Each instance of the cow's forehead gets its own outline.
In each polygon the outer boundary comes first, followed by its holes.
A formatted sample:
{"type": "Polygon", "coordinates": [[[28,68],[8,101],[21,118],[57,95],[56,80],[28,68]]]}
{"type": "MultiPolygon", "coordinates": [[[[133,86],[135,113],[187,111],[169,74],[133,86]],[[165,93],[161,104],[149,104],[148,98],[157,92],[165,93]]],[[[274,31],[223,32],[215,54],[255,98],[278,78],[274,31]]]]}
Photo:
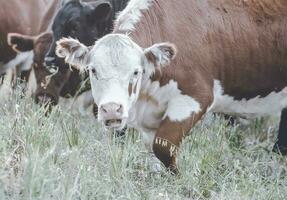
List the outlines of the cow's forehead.
{"type": "Polygon", "coordinates": [[[115,36],[111,37],[105,38],[97,43],[92,49],[90,53],[90,58],[89,60],[92,65],[98,69],[102,69],[103,68],[111,70],[119,70],[122,72],[127,72],[135,69],[136,68],[140,67],[143,53],[142,49],[128,38],[126,37],[119,37],[115,36]]]}
{"type": "Polygon", "coordinates": [[[53,24],[53,28],[55,28],[55,26],[59,26],[60,27],[62,26],[69,21],[72,21],[77,19],[80,18],[82,9],[82,7],[80,3],[74,3],[70,2],[62,8],[61,8],[56,16],[53,24]]]}

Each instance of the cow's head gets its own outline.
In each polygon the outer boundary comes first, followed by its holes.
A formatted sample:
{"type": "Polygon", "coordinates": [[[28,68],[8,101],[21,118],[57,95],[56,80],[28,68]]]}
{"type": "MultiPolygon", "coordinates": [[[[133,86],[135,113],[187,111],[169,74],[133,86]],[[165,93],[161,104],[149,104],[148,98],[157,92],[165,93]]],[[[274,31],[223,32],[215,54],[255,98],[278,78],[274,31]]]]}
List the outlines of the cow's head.
{"type": "Polygon", "coordinates": [[[92,45],[94,41],[101,37],[109,31],[112,27],[111,15],[112,11],[111,5],[109,1],[105,0],[86,2],[82,2],[78,0],[71,0],[66,3],[63,6],[58,12],[55,18],[52,26],[53,36],[53,42],[48,53],[47,54],[45,59],[48,67],[52,67],[54,66],[68,69],[68,66],[63,65],[63,60],[58,58],[55,54],[56,41],[57,41],[63,37],[69,37],[77,39],[86,45],[92,45]]]}
{"type": "Polygon", "coordinates": [[[54,105],[58,103],[60,90],[63,86],[63,83],[69,74],[56,73],[58,75],[52,77],[50,72],[46,68],[44,61],[45,56],[49,48],[52,41],[52,33],[47,32],[41,34],[37,36],[29,36],[16,33],[8,33],[8,43],[10,44],[14,51],[19,52],[24,52],[33,50],[34,57],[33,58],[33,68],[35,72],[37,84],[37,88],[35,92],[35,99],[36,103],[54,105]]]}
{"type": "Polygon", "coordinates": [[[169,64],[176,54],[176,50],[174,45],[169,43],[159,43],[145,49],[141,48],[126,35],[118,34],[110,34],[97,41],[94,46],[88,47],[73,39],[62,39],[57,42],[57,48],[56,52],[58,56],[64,58],[67,63],[77,66],[81,70],[88,70],[92,87],[93,96],[95,101],[99,108],[98,119],[103,122],[107,128],[122,129],[133,111],[132,107],[138,99],[142,82],[148,79],[154,73],[156,68],[164,67],[169,64]]]}

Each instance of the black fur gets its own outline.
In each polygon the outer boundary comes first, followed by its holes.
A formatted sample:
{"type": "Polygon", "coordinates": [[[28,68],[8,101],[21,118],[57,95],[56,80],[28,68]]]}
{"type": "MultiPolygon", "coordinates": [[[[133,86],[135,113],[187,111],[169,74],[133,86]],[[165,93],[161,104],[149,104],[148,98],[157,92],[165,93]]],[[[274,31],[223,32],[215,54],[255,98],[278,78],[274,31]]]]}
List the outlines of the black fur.
{"type": "Polygon", "coordinates": [[[96,40],[107,34],[111,32],[113,27],[113,22],[115,18],[117,13],[125,8],[127,4],[128,0],[97,0],[93,1],[83,2],[75,1],[71,1],[64,5],[59,11],[54,20],[52,28],[53,34],[53,42],[49,51],[46,56],[47,57],[54,58],[54,60],[46,63],[48,66],[55,65],[55,66],[68,68],[68,66],[63,64],[63,60],[57,57],[55,54],[56,41],[64,37],[69,37],[77,39],[82,43],[88,46],[93,45],[96,40]],[[111,5],[111,9],[109,9],[105,6],[100,6],[108,3],[111,5]],[[105,16],[106,14],[106,18],[101,16],[105,16]]]}
{"type": "Polygon", "coordinates": [[[287,155],[287,108],[284,108],[281,113],[281,116],[279,128],[279,132],[277,137],[277,141],[274,146],[272,150],[278,153],[281,153],[283,155],[287,155]]]}

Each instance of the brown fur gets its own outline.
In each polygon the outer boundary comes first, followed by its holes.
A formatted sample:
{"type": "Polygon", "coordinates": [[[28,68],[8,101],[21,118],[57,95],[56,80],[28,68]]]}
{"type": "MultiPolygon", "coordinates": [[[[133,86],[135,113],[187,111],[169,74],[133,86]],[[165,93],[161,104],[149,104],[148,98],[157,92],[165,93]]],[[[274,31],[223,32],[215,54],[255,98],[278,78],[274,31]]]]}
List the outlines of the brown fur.
{"type": "MultiPolygon", "coordinates": [[[[10,45],[15,52],[19,52],[16,43],[21,43],[21,40],[25,39],[30,40],[31,46],[23,45],[23,51],[33,50],[34,55],[33,66],[37,80],[36,101],[38,101],[38,97],[47,96],[52,100],[52,103],[57,104],[59,99],[59,95],[64,96],[68,94],[73,95],[77,92],[79,82],[81,81],[77,70],[72,71],[68,70],[62,71],[52,77],[47,79],[51,74],[44,65],[44,59],[52,41],[52,33],[48,32],[51,28],[53,18],[60,7],[61,0],[34,0],[30,1],[26,0],[20,3],[15,0],[9,0],[9,3],[1,2],[0,5],[4,6],[9,13],[0,13],[8,17],[0,18],[3,24],[0,24],[0,31],[5,31],[5,35],[9,32],[19,32],[17,33],[10,33],[7,41],[7,45],[10,45]],[[11,41],[14,35],[16,39],[20,38],[20,41],[11,41]],[[17,25],[21,22],[21,27],[17,25]],[[11,11],[14,11],[13,16],[11,11]],[[68,84],[64,84],[68,81],[68,84]]],[[[10,48],[5,48],[0,45],[0,53],[5,50],[10,56],[3,54],[1,55],[7,60],[14,56],[14,52],[10,53],[10,48]]]]}
{"type": "MultiPolygon", "coordinates": [[[[79,73],[77,69],[72,72],[70,70],[66,70],[62,72],[57,73],[51,77],[51,73],[45,68],[44,61],[45,56],[48,51],[53,38],[52,37],[52,33],[44,33],[34,38],[34,46],[33,51],[34,55],[33,68],[34,68],[37,81],[37,88],[35,96],[37,103],[39,97],[48,96],[52,102],[52,104],[57,104],[59,100],[59,96],[66,96],[67,94],[74,95],[77,91],[80,80],[79,73]]],[[[40,102],[43,103],[48,103],[46,102],[40,102]]]]}
{"type": "MultiPolygon", "coordinates": [[[[160,81],[160,85],[165,85],[172,79],[178,82],[179,89],[185,94],[191,96],[200,103],[202,111],[193,115],[184,122],[172,122],[165,118],[157,131],[156,136],[179,146],[181,141],[197,121],[201,118],[213,101],[213,79],[219,80],[225,90],[225,93],[238,99],[249,99],[259,95],[263,97],[274,91],[279,91],[287,86],[287,1],[281,0],[183,0],[155,0],[153,6],[142,12],[143,16],[136,26],[135,31],[130,33],[131,38],[141,46],[145,48],[160,42],[171,42],[177,46],[178,54],[169,66],[164,68],[161,73],[156,72],[152,79],[160,81]]],[[[168,167],[175,168],[175,156],[169,156],[169,149],[154,143],[154,150],[157,157],[168,167]]],[[[116,23],[114,33],[123,33],[116,23]]],[[[154,59],[149,56],[150,60],[154,59]]]]}
{"type": "Polygon", "coordinates": [[[8,63],[15,55],[15,51],[8,45],[7,40],[7,35],[9,32],[13,32],[31,36],[36,35],[47,30],[50,25],[51,24],[46,21],[50,22],[57,8],[60,6],[61,0],[10,0],[6,1],[1,1],[0,4],[0,62],[8,63]]]}

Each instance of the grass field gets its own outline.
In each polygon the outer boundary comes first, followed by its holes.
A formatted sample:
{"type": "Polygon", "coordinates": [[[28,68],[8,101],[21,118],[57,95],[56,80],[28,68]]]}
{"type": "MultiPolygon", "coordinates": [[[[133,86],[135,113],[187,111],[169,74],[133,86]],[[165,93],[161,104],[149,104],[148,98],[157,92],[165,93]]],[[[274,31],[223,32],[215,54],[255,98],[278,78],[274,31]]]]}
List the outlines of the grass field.
{"type": "Polygon", "coordinates": [[[164,171],[156,172],[150,154],[146,151],[140,135],[131,130],[126,138],[121,140],[113,138],[110,134],[102,130],[91,116],[84,117],[78,114],[74,114],[61,107],[54,109],[50,116],[45,117],[43,108],[34,105],[31,99],[20,99],[17,95],[6,102],[1,102],[0,111],[0,199],[32,199],[43,200],[47,199],[64,200],[73,199],[77,200],[94,199],[156,199],[224,199],[228,200],[237,199],[262,199],[266,200],[287,199],[287,158],[269,152],[274,142],[278,126],[276,120],[254,120],[250,124],[232,127],[228,126],[224,120],[216,117],[197,125],[190,136],[186,138],[180,152],[178,160],[180,175],[173,176],[164,171]]]}

